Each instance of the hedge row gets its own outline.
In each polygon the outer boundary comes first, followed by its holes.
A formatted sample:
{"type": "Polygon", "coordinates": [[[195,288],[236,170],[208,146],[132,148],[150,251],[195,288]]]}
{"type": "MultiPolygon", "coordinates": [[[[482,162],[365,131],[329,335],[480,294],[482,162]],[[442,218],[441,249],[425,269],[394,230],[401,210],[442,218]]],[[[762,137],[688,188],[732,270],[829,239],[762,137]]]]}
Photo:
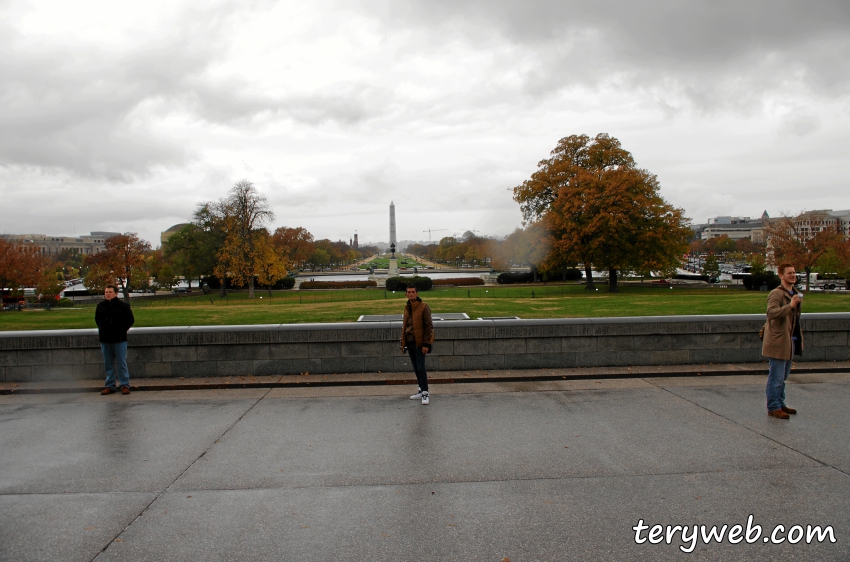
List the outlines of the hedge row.
{"type": "Polygon", "coordinates": [[[433,281],[433,285],[441,285],[464,286],[484,285],[485,284],[484,280],[478,277],[465,277],[463,278],[457,278],[435,279],[433,281]]]}
{"type": "MultiPolygon", "coordinates": [[[[583,278],[581,270],[574,268],[567,268],[559,271],[549,271],[538,274],[538,280],[543,281],[577,281],[583,278]]],[[[497,280],[498,284],[529,283],[534,282],[534,274],[531,272],[505,272],[498,276],[497,280]]]]}
{"type": "Polygon", "coordinates": [[[392,291],[406,291],[407,286],[411,284],[415,286],[418,292],[431,290],[433,283],[432,278],[419,276],[409,277],[396,276],[387,278],[386,283],[386,289],[392,291]]]}
{"type": "Polygon", "coordinates": [[[301,289],[333,289],[356,288],[361,288],[376,287],[377,283],[374,281],[360,281],[353,280],[349,281],[306,281],[301,283],[299,287],[301,289]]]}
{"type": "Polygon", "coordinates": [[[497,279],[497,283],[501,284],[524,283],[529,283],[534,281],[534,275],[530,272],[506,272],[500,274],[497,279]]]}

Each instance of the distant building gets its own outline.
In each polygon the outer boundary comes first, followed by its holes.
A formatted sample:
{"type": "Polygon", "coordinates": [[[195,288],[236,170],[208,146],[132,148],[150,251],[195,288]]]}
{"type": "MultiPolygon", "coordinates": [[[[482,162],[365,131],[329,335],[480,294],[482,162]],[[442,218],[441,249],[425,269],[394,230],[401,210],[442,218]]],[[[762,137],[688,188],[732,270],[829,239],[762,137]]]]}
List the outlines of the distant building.
{"type": "Polygon", "coordinates": [[[39,248],[42,255],[47,256],[54,256],[66,251],[83,255],[93,255],[105,250],[105,240],[121,233],[97,231],[99,232],[92,232],[88,235],[74,236],[52,236],[40,234],[10,234],[0,235],[0,238],[33,244],[39,248]]]}
{"type": "Polygon", "coordinates": [[[352,249],[359,249],[358,235],[359,234],[355,233],[353,239],[352,249]]]}
{"type": "Polygon", "coordinates": [[[769,218],[766,212],[758,219],[752,219],[748,217],[719,216],[714,218],[710,218],[706,224],[700,226],[700,238],[704,241],[725,235],[733,240],[748,239],[755,241],[753,234],[755,230],[761,230],[766,224],[765,220],[769,218]]]}
{"type": "Polygon", "coordinates": [[[164,247],[168,239],[177,232],[183,228],[190,225],[188,223],[181,223],[173,226],[169,228],[165,231],[161,233],[160,243],[162,247],[164,247]]]}
{"type": "Polygon", "coordinates": [[[827,209],[828,210],[815,210],[805,212],[796,217],[795,222],[796,229],[800,237],[807,240],[815,236],[818,232],[830,229],[837,230],[842,236],[844,240],[850,239],[850,210],[843,210],[835,211],[827,209]]]}

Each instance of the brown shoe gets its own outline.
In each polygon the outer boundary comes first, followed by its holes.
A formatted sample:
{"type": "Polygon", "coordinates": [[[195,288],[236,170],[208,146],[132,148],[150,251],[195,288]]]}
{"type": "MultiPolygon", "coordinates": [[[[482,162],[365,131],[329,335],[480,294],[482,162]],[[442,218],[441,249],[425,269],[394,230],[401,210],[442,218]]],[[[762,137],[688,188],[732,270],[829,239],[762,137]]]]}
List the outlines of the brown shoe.
{"type": "Polygon", "coordinates": [[[102,395],[107,395],[115,392],[117,391],[113,388],[109,387],[105,387],[100,393],[102,395]]]}
{"type": "Polygon", "coordinates": [[[785,412],[781,409],[777,409],[777,410],[770,411],[768,412],[768,416],[786,420],[790,418],[790,416],[785,412]]]}
{"type": "Polygon", "coordinates": [[[784,412],[792,415],[797,413],[797,410],[793,408],[785,406],[782,406],[781,409],[784,412]]]}
{"type": "Polygon", "coordinates": [[[121,388],[121,391],[123,395],[127,395],[130,394],[130,390],[129,387],[125,386],[121,388]]]}

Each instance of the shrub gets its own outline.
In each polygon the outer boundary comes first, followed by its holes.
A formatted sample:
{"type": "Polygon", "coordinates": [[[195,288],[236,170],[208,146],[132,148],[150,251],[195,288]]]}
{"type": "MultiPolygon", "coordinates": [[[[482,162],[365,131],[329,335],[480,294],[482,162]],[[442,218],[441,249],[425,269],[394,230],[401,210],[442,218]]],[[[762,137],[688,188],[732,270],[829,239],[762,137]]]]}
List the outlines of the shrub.
{"type": "Polygon", "coordinates": [[[485,284],[484,280],[478,277],[465,277],[463,278],[457,278],[435,279],[433,281],[433,285],[437,285],[466,286],[483,285],[485,284]]]}
{"type": "Polygon", "coordinates": [[[284,277],[273,284],[272,288],[276,290],[280,290],[291,289],[295,286],[295,277],[284,277]]]}
{"type": "Polygon", "coordinates": [[[541,276],[544,281],[576,281],[582,279],[582,271],[576,268],[568,268],[564,270],[545,271],[541,276]]]}
{"type": "Polygon", "coordinates": [[[755,273],[749,276],[744,277],[743,282],[746,289],[751,290],[760,290],[761,285],[767,285],[768,290],[772,290],[780,285],[780,280],[778,276],[771,271],[760,273],[755,273]]]}
{"type": "Polygon", "coordinates": [[[349,281],[306,281],[301,283],[299,287],[301,289],[333,289],[356,288],[361,288],[376,287],[377,283],[374,281],[362,281],[353,280],[349,281]]]}
{"type": "Polygon", "coordinates": [[[416,288],[418,292],[427,291],[432,288],[433,282],[430,277],[423,277],[419,276],[409,277],[396,276],[387,278],[386,283],[386,289],[392,291],[405,291],[409,284],[413,284],[416,288]]]}
{"type": "Polygon", "coordinates": [[[72,307],[74,303],[71,299],[65,298],[61,298],[52,306],[63,307],[72,307]]]}
{"type": "Polygon", "coordinates": [[[533,282],[535,276],[530,272],[506,272],[500,274],[497,279],[498,284],[527,283],[533,282]]]}

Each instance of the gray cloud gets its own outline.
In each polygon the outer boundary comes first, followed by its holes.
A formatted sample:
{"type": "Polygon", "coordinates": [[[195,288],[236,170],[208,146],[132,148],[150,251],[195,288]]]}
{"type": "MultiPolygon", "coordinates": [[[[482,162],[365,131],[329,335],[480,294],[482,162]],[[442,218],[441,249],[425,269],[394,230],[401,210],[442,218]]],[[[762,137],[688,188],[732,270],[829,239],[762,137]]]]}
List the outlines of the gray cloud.
{"type": "Polygon", "coordinates": [[[538,96],[574,86],[638,88],[654,93],[661,103],[670,105],[671,94],[683,97],[700,110],[749,108],[762,101],[765,94],[784,89],[805,90],[818,96],[845,96],[850,74],[848,25],[850,21],[850,3],[826,0],[809,2],[760,0],[744,2],[719,1],[589,2],[554,0],[532,0],[525,2],[478,0],[459,2],[451,0],[421,0],[401,3],[378,0],[360,0],[364,10],[394,26],[428,27],[441,40],[460,37],[483,48],[505,39],[531,53],[532,64],[519,70],[525,76],[525,93],[538,96]]]}
{"type": "Polygon", "coordinates": [[[156,129],[171,114],[235,128],[265,126],[275,121],[290,120],[309,125],[332,121],[350,125],[366,119],[380,110],[381,96],[371,86],[355,83],[340,84],[331,91],[313,95],[291,94],[275,97],[258,93],[254,85],[242,80],[211,78],[209,71],[212,65],[224,58],[230,45],[228,19],[236,8],[233,2],[208,10],[187,10],[177,27],[161,36],[114,53],[100,48],[60,44],[22,49],[20,33],[8,25],[0,25],[0,127],[0,165],[21,165],[70,172],[78,176],[126,182],[149,175],[157,167],[180,167],[199,157],[192,147],[156,129]]]}

